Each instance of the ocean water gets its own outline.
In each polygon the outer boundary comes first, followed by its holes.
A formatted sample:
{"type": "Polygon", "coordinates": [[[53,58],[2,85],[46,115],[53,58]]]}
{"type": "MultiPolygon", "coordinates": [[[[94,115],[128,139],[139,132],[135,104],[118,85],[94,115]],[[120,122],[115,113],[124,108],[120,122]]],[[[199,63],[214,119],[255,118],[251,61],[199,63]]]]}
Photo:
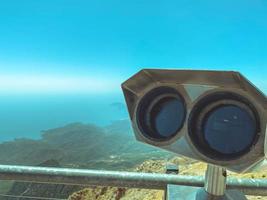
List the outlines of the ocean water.
{"type": "Polygon", "coordinates": [[[33,94],[29,95],[8,95],[0,97],[0,142],[12,140],[15,138],[30,138],[37,139],[41,137],[41,131],[62,126],[71,123],[77,122],[88,123],[92,123],[100,126],[104,126],[109,124],[115,120],[123,119],[128,117],[122,94],[112,95],[107,94],[103,95],[96,94],[80,95],[44,95],[46,94],[38,95],[33,94]]]}

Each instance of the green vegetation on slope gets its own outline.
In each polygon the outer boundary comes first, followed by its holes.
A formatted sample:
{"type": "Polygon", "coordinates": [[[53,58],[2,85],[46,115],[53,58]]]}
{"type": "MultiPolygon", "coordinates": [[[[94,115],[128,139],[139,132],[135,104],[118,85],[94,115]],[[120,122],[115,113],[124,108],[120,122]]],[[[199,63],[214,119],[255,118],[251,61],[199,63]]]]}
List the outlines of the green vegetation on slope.
{"type": "MultiPolygon", "coordinates": [[[[73,123],[62,127],[44,131],[40,140],[24,139],[18,139],[0,144],[0,163],[5,164],[30,165],[38,165],[52,160],[58,163],[57,167],[91,168],[89,169],[123,170],[128,170],[148,159],[164,159],[173,156],[166,152],[152,148],[136,141],[131,131],[129,122],[125,120],[115,121],[110,125],[106,127],[99,127],[92,124],[73,123]]],[[[65,195],[71,194],[67,192],[73,192],[73,187],[68,188],[56,185],[52,186],[47,186],[43,184],[5,182],[1,184],[0,193],[13,194],[21,194],[33,196],[39,193],[42,195],[50,193],[46,197],[64,197],[64,193],[59,196],[51,191],[65,191],[65,195]]]]}
{"type": "Polygon", "coordinates": [[[111,125],[102,128],[91,124],[74,123],[62,127],[44,131],[40,140],[22,139],[18,139],[0,144],[0,163],[5,164],[36,165],[51,159],[56,160],[64,167],[74,167],[100,169],[106,169],[123,170],[143,162],[144,160],[153,158],[157,159],[171,156],[171,154],[143,144],[136,141],[131,131],[130,125],[127,120],[114,121],[111,125]]]}

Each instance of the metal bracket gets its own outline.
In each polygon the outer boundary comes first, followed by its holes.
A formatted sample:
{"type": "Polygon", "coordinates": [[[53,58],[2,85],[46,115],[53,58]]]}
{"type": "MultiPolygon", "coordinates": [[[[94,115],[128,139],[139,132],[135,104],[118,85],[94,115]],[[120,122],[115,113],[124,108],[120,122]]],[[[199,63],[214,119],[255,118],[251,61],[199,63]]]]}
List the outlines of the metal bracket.
{"type": "Polygon", "coordinates": [[[207,193],[204,188],[187,186],[169,185],[167,185],[166,196],[166,200],[247,200],[247,199],[243,193],[237,190],[226,190],[225,194],[221,196],[217,196],[213,195],[207,193]]]}
{"type": "Polygon", "coordinates": [[[181,186],[168,184],[166,190],[165,199],[168,200],[247,200],[247,199],[244,194],[240,191],[236,190],[226,190],[226,177],[227,179],[226,169],[213,165],[209,164],[206,171],[204,187],[202,188],[198,187],[186,186],[181,186]]]}

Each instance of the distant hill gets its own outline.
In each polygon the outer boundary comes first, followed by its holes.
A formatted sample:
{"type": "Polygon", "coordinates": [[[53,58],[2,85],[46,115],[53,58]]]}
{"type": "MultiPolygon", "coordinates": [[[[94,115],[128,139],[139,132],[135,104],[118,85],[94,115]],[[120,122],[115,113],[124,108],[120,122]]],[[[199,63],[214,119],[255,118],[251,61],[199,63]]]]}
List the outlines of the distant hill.
{"type": "Polygon", "coordinates": [[[89,168],[122,170],[137,165],[148,159],[155,159],[164,158],[172,155],[168,153],[146,145],[136,141],[131,130],[130,123],[128,120],[113,121],[109,126],[101,127],[91,124],[74,123],[61,127],[44,131],[40,140],[24,139],[15,139],[14,141],[6,142],[0,144],[0,162],[4,164],[33,165],[37,165],[48,160],[56,160],[63,167],[70,167],[89,168]]]}
{"type": "MultiPolygon", "coordinates": [[[[9,142],[0,143],[0,163],[4,164],[27,165],[34,165],[51,166],[62,167],[85,168],[95,169],[118,170],[128,170],[133,168],[148,159],[166,159],[173,156],[173,155],[164,151],[156,149],[136,141],[133,134],[128,120],[113,121],[109,126],[101,127],[91,124],[74,123],[61,127],[44,131],[40,140],[25,139],[16,139],[9,142]]],[[[27,196],[41,196],[62,198],[82,188],[79,188],[70,186],[68,187],[60,185],[48,185],[31,183],[1,182],[0,193],[11,194],[23,194],[27,196]],[[61,191],[54,193],[52,191],[61,191]]]]}

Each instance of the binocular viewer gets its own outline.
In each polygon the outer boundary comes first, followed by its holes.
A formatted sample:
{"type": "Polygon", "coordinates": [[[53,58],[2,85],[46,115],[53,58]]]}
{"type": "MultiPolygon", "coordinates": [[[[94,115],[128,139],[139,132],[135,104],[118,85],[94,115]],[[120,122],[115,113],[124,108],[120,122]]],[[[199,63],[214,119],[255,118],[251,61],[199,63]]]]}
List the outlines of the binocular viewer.
{"type": "Polygon", "coordinates": [[[194,159],[222,167],[235,172],[243,172],[250,171],[256,165],[263,161],[267,152],[266,128],[267,120],[267,103],[266,96],[243,76],[239,72],[227,71],[174,70],[148,69],[144,69],[139,72],[123,83],[122,88],[125,98],[134,133],[137,140],[150,145],[194,159]]]}

